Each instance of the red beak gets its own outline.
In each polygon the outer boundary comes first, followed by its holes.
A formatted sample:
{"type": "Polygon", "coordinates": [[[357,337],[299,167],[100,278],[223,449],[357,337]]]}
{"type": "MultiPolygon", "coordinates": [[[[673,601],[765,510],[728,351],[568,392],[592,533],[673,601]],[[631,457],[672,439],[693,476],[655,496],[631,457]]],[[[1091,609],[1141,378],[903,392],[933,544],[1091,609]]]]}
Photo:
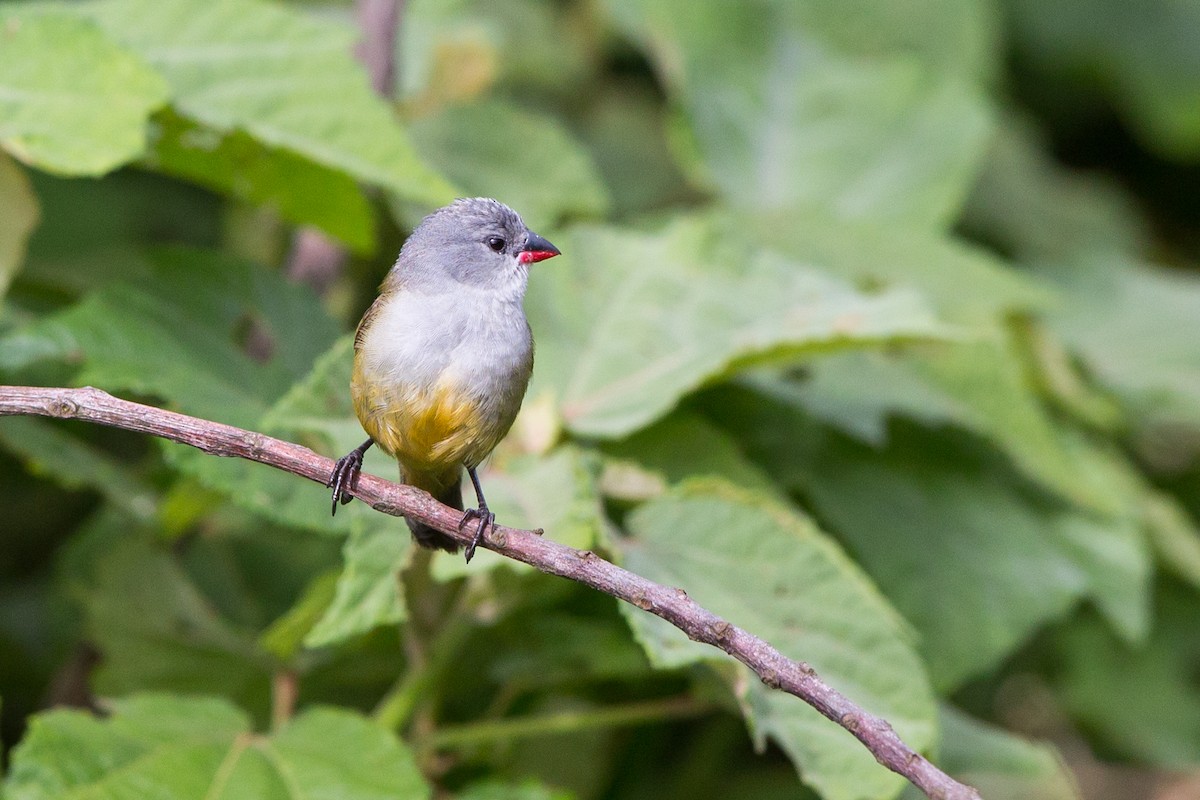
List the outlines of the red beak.
{"type": "Polygon", "coordinates": [[[525,244],[518,256],[520,262],[526,264],[534,263],[560,255],[560,251],[546,239],[530,231],[525,244]]]}

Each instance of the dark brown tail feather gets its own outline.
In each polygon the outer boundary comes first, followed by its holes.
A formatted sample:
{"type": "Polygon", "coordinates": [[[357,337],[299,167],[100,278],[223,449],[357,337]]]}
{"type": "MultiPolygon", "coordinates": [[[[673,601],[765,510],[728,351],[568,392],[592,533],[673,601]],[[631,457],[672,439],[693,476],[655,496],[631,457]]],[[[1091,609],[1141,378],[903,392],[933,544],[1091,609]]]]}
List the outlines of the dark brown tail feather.
{"type": "MultiPolygon", "coordinates": [[[[427,548],[444,550],[451,553],[458,553],[459,545],[455,540],[441,532],[425,524],[406,518],[406,522],[416,542],[421,546],[427,548]]],[[[462,483],[461,478],[452,485],[435,496],[438,501],[458,510],[463,510],[462,489],[462,483]]]]}

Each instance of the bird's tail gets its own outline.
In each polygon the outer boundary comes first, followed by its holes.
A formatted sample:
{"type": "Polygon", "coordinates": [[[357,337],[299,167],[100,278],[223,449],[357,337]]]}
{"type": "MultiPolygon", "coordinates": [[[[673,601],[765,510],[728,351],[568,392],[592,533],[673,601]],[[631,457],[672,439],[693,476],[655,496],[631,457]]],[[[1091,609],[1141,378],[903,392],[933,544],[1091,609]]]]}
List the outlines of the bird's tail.
{"type": "MultiPolygon", "coordinates": [[[[455,540],[441,532],[427,525],[406,517],[406,522],[416,542],[421,546],[427,548],[444,550],[451,553],[458,553],[459,545],[455,540]]],[[[439,502],[461,511],[463,508],[461,475],[452,484],[445,488],[431,493],[439,502]]],[[[420,486],[415,482],[410,484],[420,486]]]]}

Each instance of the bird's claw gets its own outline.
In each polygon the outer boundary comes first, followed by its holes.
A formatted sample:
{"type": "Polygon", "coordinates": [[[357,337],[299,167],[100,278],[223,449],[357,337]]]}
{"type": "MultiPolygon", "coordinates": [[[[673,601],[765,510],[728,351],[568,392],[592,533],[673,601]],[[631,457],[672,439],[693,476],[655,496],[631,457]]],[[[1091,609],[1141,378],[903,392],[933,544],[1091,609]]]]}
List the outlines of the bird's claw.
{"type": "Polygon", "coordinates": [[[335,516],[339,504],[344,505],[349,503],[353,498],[348,491],[356,485],[360,474],[363,461],[363,452],[356,449],[338,460],[326,486],[332,488],[332,501],[331,514],[335,516]]]}
{"type": "Polygon", "coordinates": [[[495,514],[489,511],[485,504],[479,508],[466,510],[458,526],[460,532],[472,520],[480,520],[474,536],[465,551],[465,560],[469,563],[473,557],[477,546],[482,541],[488,527],[495,528],[495,514]]]}

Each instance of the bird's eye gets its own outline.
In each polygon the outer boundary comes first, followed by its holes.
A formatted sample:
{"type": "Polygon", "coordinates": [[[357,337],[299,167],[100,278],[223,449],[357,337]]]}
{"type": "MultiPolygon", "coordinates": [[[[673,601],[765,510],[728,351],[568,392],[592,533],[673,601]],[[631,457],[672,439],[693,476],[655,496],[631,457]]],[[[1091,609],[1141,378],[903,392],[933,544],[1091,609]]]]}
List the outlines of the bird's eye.
{"type": "Polygon", "coordinates": [[[494,252],[502,252],[506,246],[506,242],[502,237],[495,236],[487,238],[486,243],[494,252]]]}

